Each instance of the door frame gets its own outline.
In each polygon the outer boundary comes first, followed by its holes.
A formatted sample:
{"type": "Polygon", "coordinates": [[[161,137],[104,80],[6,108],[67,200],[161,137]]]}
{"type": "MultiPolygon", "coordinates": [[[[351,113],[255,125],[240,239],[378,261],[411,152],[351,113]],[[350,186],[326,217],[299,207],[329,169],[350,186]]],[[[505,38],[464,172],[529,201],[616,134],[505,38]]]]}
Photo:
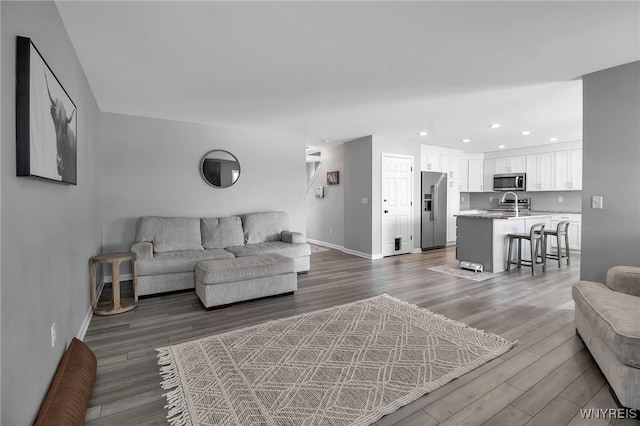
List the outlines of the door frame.
{"type": "MultiPolygon", "coordinates": [[[[384,165],[384,161],[385,157],[391,157],[407,159],[411,159],[411,173],[412,177],[410,180],[409,198],[411,207],[410,209],[409,220],[411,228],[410,232],[412,238],[414,236],[414,213],[415,205],[414,207],[415,196],[414,192],[415,184],[415,157],[411,155],[396,154],[385,152],[381,152],[380,175],[381,179],[380,182],[380,211],[380,252],[382,257],[385,257],[384,248],[385,225],[384,220],[384,212],[383,183],[386,175],[384,165]]],[[[411,247],[409,254],[413,252],[414,248],[414,241],[413,238],[411,240],[411,247]]]]}

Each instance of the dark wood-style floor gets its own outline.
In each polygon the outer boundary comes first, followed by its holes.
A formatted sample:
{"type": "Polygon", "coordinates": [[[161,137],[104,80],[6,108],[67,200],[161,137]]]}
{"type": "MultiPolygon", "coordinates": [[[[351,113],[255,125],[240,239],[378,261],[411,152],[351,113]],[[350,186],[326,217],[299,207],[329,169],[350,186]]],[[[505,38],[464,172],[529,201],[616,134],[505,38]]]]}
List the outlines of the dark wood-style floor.
{"type": "Polygon", "coordinates": [[[550,262],[547,272],[532,276],[528,268],[500,274],[486,281],[477,282],[431,271],[426,268],[447,263],[455,264],[455,247],[370,261],[327,248],[311,255],[311,272],[298,277],[298,291],[293,295],[247,302],[208,312],[203,308],[194,292],[167,295],[142,299],[135,311],[113,316],[93,316],[85,340],[98,356],[98,373],[87,417],[88,425],[166,424],[165,400],[161,388],[155,348],[198,338],[270,320],[325,308],[385,293],[470,325],[519,342],[511,351],[377,421],[377,425],[525,425],[607,425],[609,420],[582,420],[579,413],[580,408],[616,408],[615,403],[604,378],[590,355],[575,333],[571,285],[579,278],[579,256],[572,257],[572,265],[558,268],[557,263],[550,262]]]}

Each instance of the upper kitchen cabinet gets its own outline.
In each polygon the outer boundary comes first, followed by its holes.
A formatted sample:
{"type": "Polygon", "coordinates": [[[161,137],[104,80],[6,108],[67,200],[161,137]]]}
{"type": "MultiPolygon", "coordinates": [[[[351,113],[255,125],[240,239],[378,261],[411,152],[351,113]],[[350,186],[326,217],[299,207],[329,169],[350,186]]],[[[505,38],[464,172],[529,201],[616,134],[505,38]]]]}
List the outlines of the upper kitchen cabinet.
{"type": "Polygon", "coordinates": [[[484,174],[483,159],[468,159],[468,192],[482,192],[484,187],[484,174]]]}
{"type": "Polygon", "coordinates": [[[493,175],[496,173],[494,168],[495,164],[495,159],[485,159],[483,162],[483,192],[493,192],[493,175]]]}
{"type": "Polygon", "coordinates": [[[582,149],[573,149],[575,150],[559,151],[555,153],[555,190],[582,190],[582,149]]]}
{"type": "Polygon", "coordinates": [[[442,154],[434,152],[427,151],[423,149],[421,152],[421,171],[435,171],[439,172],[443,171],[442,168],[442,154]]]}
{"type": "Polygon", "coordinates": [[[460,161],[460,192],[482,192],[484,187],[483,162],[482,155],[474,154],[464,154],[460,161]]]}
{"type": "Polygon", "coordinates": [[[446,173],[449,180],[460,180],[460,162],[461,160],[459,155],[451,155],[443,154],[441,157],[441,161],[442,167],[441,171],[446,173]]]}
{"type": "Polygon", "coordinates": [[[515,156],[511,157],[507,157],[499,158],[494,159],[494,174],[517,173],[525,173],[526,167],[525,156],[515,156]]]}
{"type": "Polygon", "coordinates": [[[555,189],[555,153],[551,152],[546,153],[526,155],[527,191],[547,191],[555,189]]]}

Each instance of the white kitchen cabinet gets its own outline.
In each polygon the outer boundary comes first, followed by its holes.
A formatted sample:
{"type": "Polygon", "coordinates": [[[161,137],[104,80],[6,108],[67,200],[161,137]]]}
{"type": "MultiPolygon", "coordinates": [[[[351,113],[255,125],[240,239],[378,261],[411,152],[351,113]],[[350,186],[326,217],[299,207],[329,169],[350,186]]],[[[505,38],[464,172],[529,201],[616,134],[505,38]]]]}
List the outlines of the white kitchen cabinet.
{"type": "Polygon", "coordinates": [[[497,158],[494,160],[495,174],[514,173],[521,173],[525,172],[526,168],[525,160],[525,156],[514,156],[512,157],[507,157],[497,158]]]}
{"type": "Polygon", "coordinates": [[[551,152],[546,153],[536,154],[526,156],[526,167],[527,191],[546,191],[555,189],[555,153],[551,152]]]}
{"type": "Polygon", "coordinates": [[[483,192],[493,192],[493,176],[495,172],[494,166],[495,166],[495,159],[487,159],[483,161],[483,192]]]}
{"type": "Polygon", "coordinates": [[[460,179],[460,156],[443,154],[441,157],[441,167],[442,167],[441,171],[447,173],[447,178],[451,180],[451,179],[458,180],[460,179]]]}
{"type": "Polygon", "coordinates": [[[484,187],[483,160],[481,159],[468,159],[468,192],[482,192],[484,187]]]}
{"type": "Polygon", "coordinates": [[[433,171],[442,172],[442,154],[433,152],[425,151],[421,151],[421,171],[433,171]]]}
{"type": "Polygon", "coordinates": [[[456,217],[460,211],[460,183],[456,180],[448,180],[447,207],[447,244],[455,244],[457,236],[456,229],[457,224],[456,217]]]}
{"type": "MultiPolygon", "coordinates": [[[[581,214],[553,214],[551,218],[551,230],[556,230],[559,223],[563,221],[567,221],[570,222],[568,233],[570,250],[574,250],[578,251],[581,250],[581,214]]],[[[557,240],[554,236],[549,238],[552,249],[557,249],[557,240]]],[[[564,249],[564,241],[561,243],[564,249]]]]}
{"type": "Polygon", "coordinates": [[[573,150],[559,151],[555,153],[555,190],[582,190],[582,149],[575,149],[573,150]]]}
{"type": "Polygon", "coordinates": [[[460,161],[460,192],[469,192],[469,159],[462,158],[460,161]]]}

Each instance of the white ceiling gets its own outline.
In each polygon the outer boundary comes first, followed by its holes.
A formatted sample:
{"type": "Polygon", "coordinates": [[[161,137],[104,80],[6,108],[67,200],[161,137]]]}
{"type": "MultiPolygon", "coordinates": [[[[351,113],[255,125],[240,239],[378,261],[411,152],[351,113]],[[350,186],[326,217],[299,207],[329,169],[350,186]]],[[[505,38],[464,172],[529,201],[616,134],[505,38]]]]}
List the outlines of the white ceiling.
{"type": "Polygon", "coordinates": [[[512,148],[548,143],[551,136],[563,141],[582,139],[581,75],[640,60],[640,5],[639,1],[435,2],[204,2],[132,2],[57,1],[57,6],[102,111],[300,134],[302,144],[319,144],[326,138],[331,144],[367,135],[385,135],[474,152],[495,151],[500,143],[512,148]],[[497,131],[488,128],[494,121],[503,124],[497,131]],[[422,129],[430,132],[426,138],[417,135],[422,129]],[[522,129],[533,132],[527,137],[519,135],[522,129]]]}

